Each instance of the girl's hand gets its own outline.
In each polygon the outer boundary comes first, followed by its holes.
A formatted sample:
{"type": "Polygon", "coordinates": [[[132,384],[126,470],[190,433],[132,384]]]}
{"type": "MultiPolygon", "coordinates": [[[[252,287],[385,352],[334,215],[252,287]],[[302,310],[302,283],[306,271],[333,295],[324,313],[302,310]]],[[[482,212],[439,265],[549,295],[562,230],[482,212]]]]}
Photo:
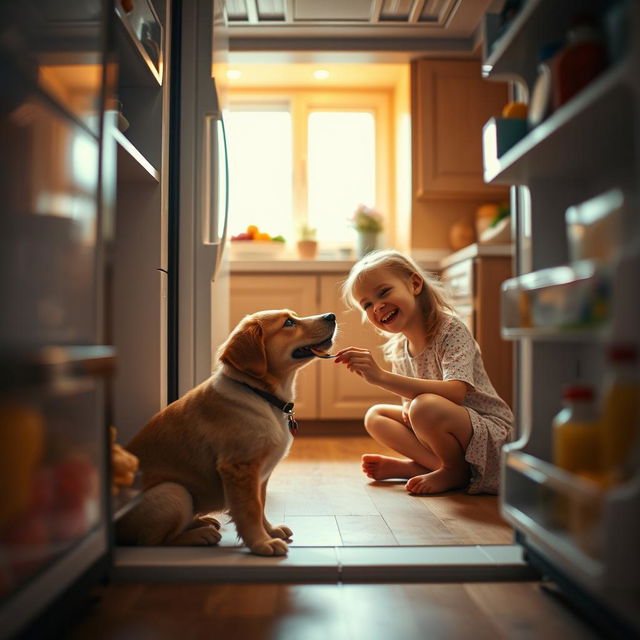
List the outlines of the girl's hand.
{"type": "Polygon", "coordinates": [[[349,371],[356,373],[365,379],[369,384],[378,384],[381,380],[385,372],[375,361],[369,350],[355,347],[348,347],[337,352],[334,363],[344,363],[349,371]]]}

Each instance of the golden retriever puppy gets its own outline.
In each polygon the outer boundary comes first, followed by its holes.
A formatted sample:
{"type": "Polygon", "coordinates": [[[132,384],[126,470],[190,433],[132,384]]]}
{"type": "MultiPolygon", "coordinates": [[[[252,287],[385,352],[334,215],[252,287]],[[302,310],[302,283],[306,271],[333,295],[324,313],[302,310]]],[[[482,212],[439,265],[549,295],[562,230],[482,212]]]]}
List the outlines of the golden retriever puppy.
{"type": "Polygon", "coordinates": [[[117,541],[126,544],[161,545],[213,545],[220,540],[219,523],[209,513],[227,509],[234,522],[239,536],[253,553],[266,556],[286,554],[292,531],[284,525],[273,526],[264,515],[267,482],[275,466],[288,452],[297,426],[292,414],[297,372],[314,358],[311,347],[322,352],[331,348],[337,321],[332,313],[302,318],[289,310],[257,312],[243,319],[217,352],[218,366],[211,377],[157,414],[128,444],[127,449],[139,458],[144,480],[142,501],[120,520],[117,526],[117,541]]]}

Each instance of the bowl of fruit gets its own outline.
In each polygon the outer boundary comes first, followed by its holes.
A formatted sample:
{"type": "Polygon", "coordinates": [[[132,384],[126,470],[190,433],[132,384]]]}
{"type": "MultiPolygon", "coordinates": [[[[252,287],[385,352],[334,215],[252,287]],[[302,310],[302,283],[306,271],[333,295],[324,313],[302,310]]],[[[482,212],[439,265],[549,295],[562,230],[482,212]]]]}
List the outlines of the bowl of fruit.
{"type": "Polygon", "coordinates": [[[245,231],[231,237],[231,245],[230,256],[232,260],[257,260],[274,259],[280,257],[284,252],[286,245],[285,239],[282,235],[273,236],[266,232],[262,231],[255,225],[249,225],[245,231]]]}

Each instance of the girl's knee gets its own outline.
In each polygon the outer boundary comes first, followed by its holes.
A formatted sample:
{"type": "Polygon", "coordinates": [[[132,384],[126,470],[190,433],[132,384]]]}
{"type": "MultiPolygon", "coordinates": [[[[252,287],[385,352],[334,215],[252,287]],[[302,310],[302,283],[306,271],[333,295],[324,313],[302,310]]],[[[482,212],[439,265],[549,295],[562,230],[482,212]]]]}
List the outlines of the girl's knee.
{"type": "Polygon", "coordinates": [[[411,402],[409,408],[409,414],[412,425],[416,426],[423,425],[428,425],[433,428],[442,423],[446,415],[447,401],[439,395],[428,393],[417,395],[411,402]]]}
{"type": "Polygon", "coordinates": [[[382,407],[379,405],[374,405],[368,409],[365,415],[364,420],[364,425],[367,432],[372,435],[379,429],[380,425],[384,418],[382,411],[382,407]]]}

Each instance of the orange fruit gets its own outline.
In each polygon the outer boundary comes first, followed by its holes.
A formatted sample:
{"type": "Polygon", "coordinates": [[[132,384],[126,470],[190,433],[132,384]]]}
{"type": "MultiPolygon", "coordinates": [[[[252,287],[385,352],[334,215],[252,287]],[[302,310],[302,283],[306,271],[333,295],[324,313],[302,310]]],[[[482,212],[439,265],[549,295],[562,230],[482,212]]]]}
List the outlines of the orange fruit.
{"type": "Polygon", "coordinates": [[[506,118],[527,119],[528,108],[526,104],[521,102],[511,102],[506,104],[502,111],[502,117],[506,118]]]}
{"type": "Polygon", "coordinates": [[[497,216],[499,212],[499,205],[492,203],[480,205],[476,210],[475,215],[476,219],[484,218],[488,218],[491,220],[497,216]]]}

